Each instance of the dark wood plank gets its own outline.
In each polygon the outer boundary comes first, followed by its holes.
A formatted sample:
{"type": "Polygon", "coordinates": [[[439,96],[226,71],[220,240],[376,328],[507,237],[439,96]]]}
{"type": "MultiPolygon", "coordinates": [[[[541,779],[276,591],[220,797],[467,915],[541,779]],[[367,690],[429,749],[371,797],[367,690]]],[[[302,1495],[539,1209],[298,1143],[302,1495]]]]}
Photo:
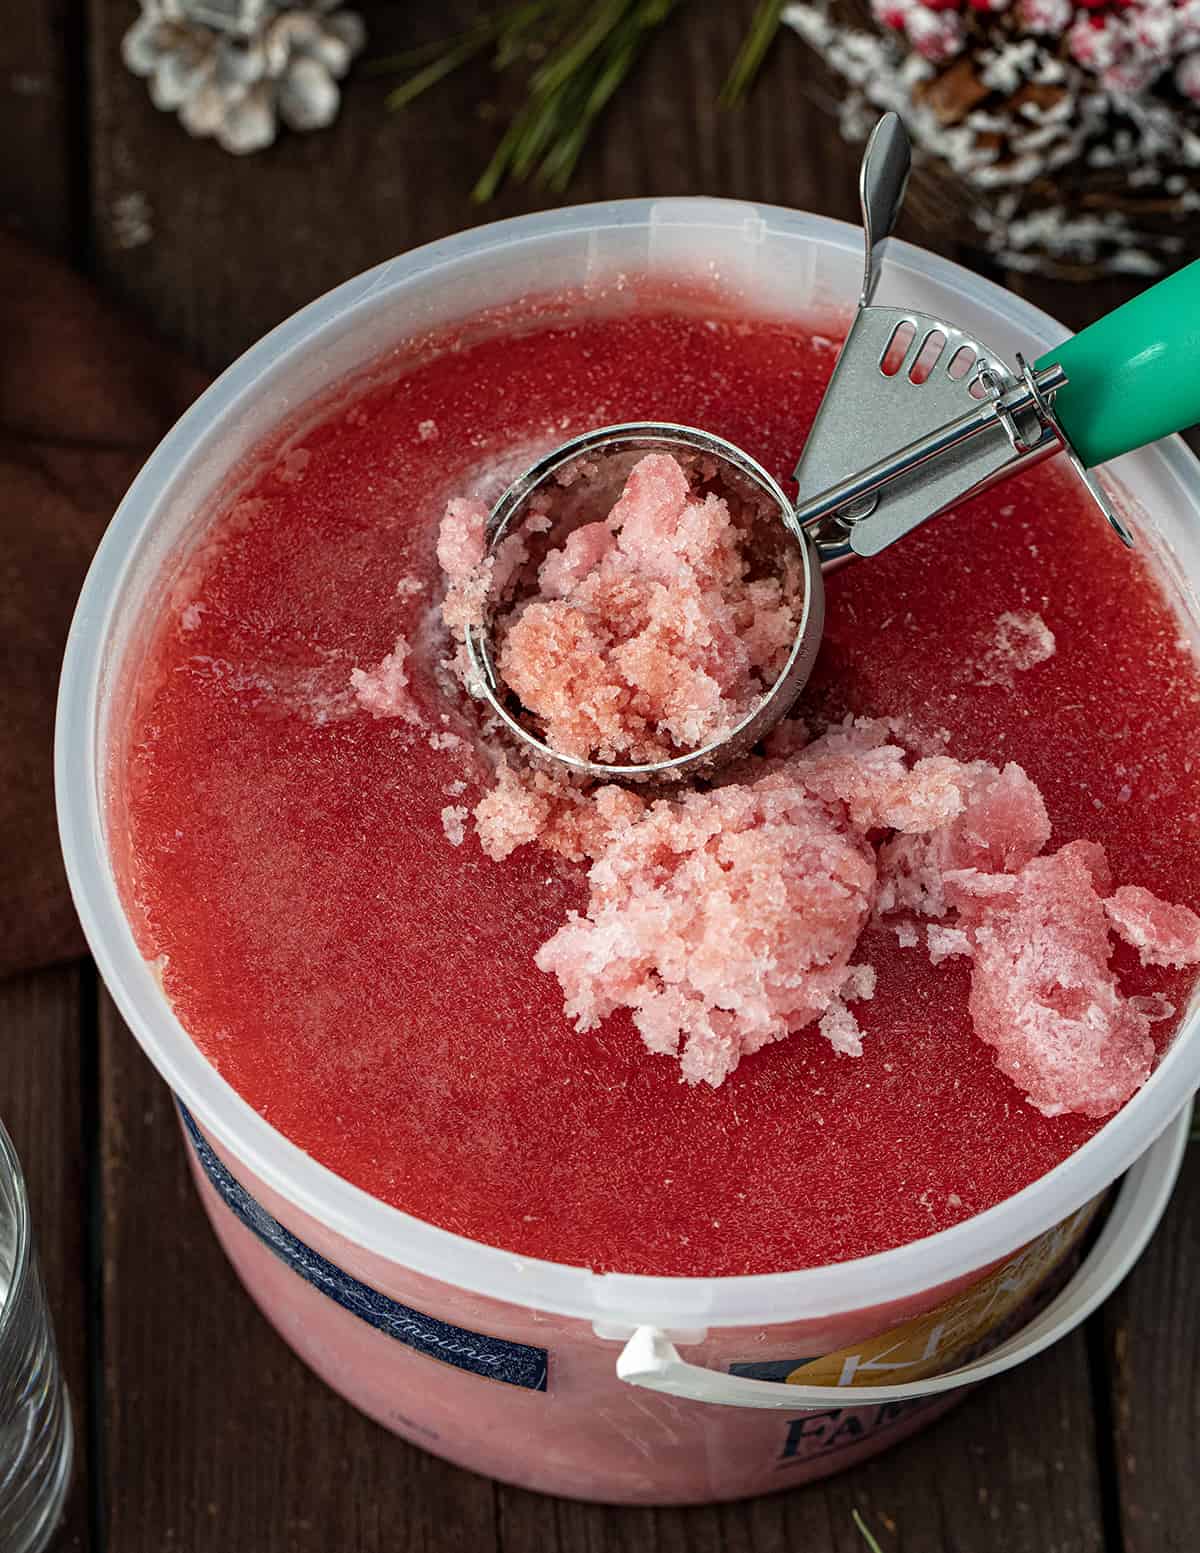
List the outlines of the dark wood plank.
{"type": "Polygon", "coordinates": [[[1113,1380],[1113,1450],[1124,1553],[1192,1553],[1200,1533],[1200,1489],[1195,1468],[1200,1455],[1200,1334],[1196,1319],[1196,1285],[1200,1270],[1200,1144],[1191,1146],[1171,1207],[1144,1258],[1104,1311],[1104,1331],[1113,1380]]]}
{"type": "Polygon", "coordinates": [[[192,1553],[303,1553],[387,1549],[389,1553],[490,1553],[495,1548],[493,1488],[486,1480],[455,1470],[395,1438],[338,1400],[294,1357],[242,1290],[212,1233],[191,1183],[170,1095],[104,996],[100,1011],[105,1279],[104,1362],[108,1405],[106,1546],[110,1553],[159,1553],[176,1548],[192,1553]]]}
{"type": "Polygon", "coordinates": [[[76,1446],[76,1469],[57,1549],[74,1551],[88,1549],[88,1453],[89,1381],[86,1346],[85,1277],[85,1175],[80,1075],[81,988],[91,966],[70,965],[0,981],[0,1115],[15,1143],[28,1185],[34,1227],[62,1362],[72,1399],[76,1446]]]}
{"type": "Polygon", "coordinates": [[[77,248],[81,162],[76,158],[77,134],[83,125],[79,44],[82,20],[73,0],[21,0],[20,4],[6,9],[0,40],[0,221],[58,253],[69,254],[77,248]]]}
{"type": "MultiPolygon", "coordinates": [[[[87,1005],[95,979],[91,965],[80,962],[0,981],[0,1114],[13,1137],[27,1181],[38,1248],[63,1369],[71,1395],[75,1438],[75,1471],[55,1549],[85,1550],[90,1547],[91,1376],[88,1343],[88,1249],[84,1103],[81,1091],[87,1005]]],[[[83,107],[81,100],[83,17],[70,0],[26,0],[5,15],[0,47],[0,223],[60,255],[79,257],[82,249],[83,107]]]]}

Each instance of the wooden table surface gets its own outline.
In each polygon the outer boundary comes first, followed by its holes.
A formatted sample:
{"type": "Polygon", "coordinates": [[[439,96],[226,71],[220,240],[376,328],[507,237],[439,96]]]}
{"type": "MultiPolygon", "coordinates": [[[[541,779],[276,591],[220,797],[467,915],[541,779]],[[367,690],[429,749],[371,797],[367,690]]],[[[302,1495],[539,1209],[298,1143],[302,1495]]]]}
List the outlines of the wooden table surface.
{"type": "MultiPolygon", "coordinates": [[[[545,1499],[466,1474],[388,1435],[329,1392],[287,1349],[244,1295],[210,1233],[187,1177],[165,1090],[116,1014],[88,962],[0,982],[0,1107],[24,1161],[77,1422],[80,1461],[59,1548],[104,1553],[377,1553],[862,1553],[856,1507],[887,1553],[1180,1553],[1200,1545],[1200,1331],[1190,1279],[1200,1268],[1200,1144],[1152,1248],[1118,1294],[1086,1326],[1027,1366],[978,1391],[945,1421],[849,1476],[744,1504],[687,1511],[620,1510],[545,1499]]],[[[536,191],[510,190],[483,212],[466,195],[493,142],[493,86],[485,66],[469,70],[398,118],[384,111],[385,83],[358,70],[336,127],[241,161],[187,137],[122,67],[118,49],[136,0],[15,0],[0,27],[0,216],[86,270],[148,323],[214,371],[311,297],[383,258],[460,228],[553,203],[536,191]]],[[[699,193],[748,197],[855,218],[855,157],[841,146],[824,113],[832,92],[796,39],[783,37],[748,108],[732,115],[712,106],[752,0],[687,0],[586,153],[571,199],[699,193]]],[[[438,36],[473,7],[444,3],[365,4],[375,54],[438,36]]],[[[999,276],[1074,325],[1126,295],[1121,284],[1053,285],[999,276]]]]}

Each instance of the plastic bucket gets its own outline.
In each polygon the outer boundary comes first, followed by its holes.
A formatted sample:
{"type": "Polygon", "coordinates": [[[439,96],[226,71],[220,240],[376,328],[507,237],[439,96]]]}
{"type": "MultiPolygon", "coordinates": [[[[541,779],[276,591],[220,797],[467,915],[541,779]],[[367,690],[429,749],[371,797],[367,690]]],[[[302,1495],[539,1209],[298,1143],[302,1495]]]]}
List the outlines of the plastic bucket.
{"type": "MultiPolygon", "coordinates": [[[[733,202],[671,199],[585,207],[518,219],[457,236],[383,265],[320,299],[250,349],[186,414],[151,457],[116,514],[86,580],[68,646],[60,694],[56,758],[60,828],[74,899],[103,975],[129,1025],[180,1101],[194,1169],[215,1228],[248,1288],[287,1340],[340,1392],[395,1431],[470,1468],[544,1491],[623,1502],[682,1503],[743,1496],[818,1476],[876,1452],[937,1415],[965,1386],[1045,1345],[1101,1298],[1139,1251],[1171,1187],[1187,1099],[1200,1081],[1200,1023],[1194,998],[1178,1037],[1143,1090],[1095,1137],[1048,1175],[996,1207],[936,1236],[858,1261],[774,1275],[710,1279],[639,1278],[526,1259],[450,1234],[378,1202],[316,1163],[243,1102],[203,1058],[173,1014],[125,921],[105,844],[107,727],[147,625],[231,470],[287,416],[406,337],[532,293],[577,287],[582,311],[631,275],[702,281],[758,309],[803,317],[845,310],[858,289],[862,241],[856,229],[805,214],[733,202]],[[1068,1292],[980,1366],[966,1361],[1023,1324],[1068,1266],[1107,1187],[1137,1161],[1112,1221],[1068,1292]]],[[[1193,580],[1200,580],[1200,467],[1178,440],[1122,459],[1117,469],[1184,629],[1198,634],[1193,580]]],[[[1003,355],[1051,346],[1066,335],[1047,315],[959,268],[900,243],[890,253],[884,293],[952,318],[1003,355]]]]}

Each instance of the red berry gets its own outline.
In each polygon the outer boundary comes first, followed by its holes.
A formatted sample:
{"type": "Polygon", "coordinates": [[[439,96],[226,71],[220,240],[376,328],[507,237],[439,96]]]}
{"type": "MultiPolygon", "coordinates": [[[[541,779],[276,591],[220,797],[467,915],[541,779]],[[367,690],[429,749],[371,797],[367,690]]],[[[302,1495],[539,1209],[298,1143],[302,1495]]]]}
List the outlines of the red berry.
{"type": "Polygon", "coordinates": [[[890,4],[881,9],[877,14],[884,25],[896,30],[904,30],[905,20],[908,6],[899,4],[890,4]]]}

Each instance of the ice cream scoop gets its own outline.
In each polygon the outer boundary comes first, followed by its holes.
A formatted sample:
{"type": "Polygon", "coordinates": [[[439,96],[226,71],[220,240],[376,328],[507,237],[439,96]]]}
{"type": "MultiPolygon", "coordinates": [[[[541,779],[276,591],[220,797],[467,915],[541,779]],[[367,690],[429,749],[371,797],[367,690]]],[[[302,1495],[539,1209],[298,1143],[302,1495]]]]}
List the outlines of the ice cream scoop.
{"type": "Polygon", "coordinates": [[[858,308],[796,468],[797,497],[790,500],[776,480],[743,449],[702,429],[656,422],[599,427],[556,447],[511,484],[491,511],[486,538],[492,555],[536,513],[539,496],[577,460],[617,460],[655,451],[708,460],[721,481],[753,493],[798,558],[803,591],[793,644],[783,668],[755,707],[716,740],[646,764],[609,764],[556,750],[531,724],[497,672],[488,613],[467,631],[466,644],[479,693],[507,729],[538,755],[596,779],[672,781],[709,772],[762,739],[788,711],[806,682],[819,650],[824,620],[823,572],[854,556],[871,557],[969,496],[1061,451],[1066,453],[1110,526],[1127,546],[1133,538],[1092,471],[1096,466],[1200,421],[1200,260],[1188,266],[1029,364],[1018,353],[1015,372],[1000,355],[949,321],[922,312],[874,303],[884,249],[900,211],[910,168],[909,141],[899,116],[888,113],[877,124],[865,151],[859,180],[866,253],[858,308]]]}

